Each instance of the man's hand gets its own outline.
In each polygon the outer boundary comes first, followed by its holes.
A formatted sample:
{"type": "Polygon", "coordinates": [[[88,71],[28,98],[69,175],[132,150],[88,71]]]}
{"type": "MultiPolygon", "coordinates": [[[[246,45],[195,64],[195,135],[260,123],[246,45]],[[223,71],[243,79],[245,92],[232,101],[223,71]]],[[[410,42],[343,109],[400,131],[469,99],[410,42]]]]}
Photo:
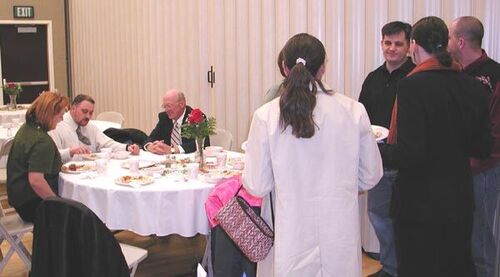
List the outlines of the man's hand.
{"type": "Polygon", "coordinates": [[[71,148],[70,149],[70,156],[72,157],[76,154],[88,154],[92,153],[91,149],[88,147],[84,145],[78,145],[71,148]]]}
{"type": "Polygon", "coordinates": [[[148,145],[147,150],[155,154],[170,154],[171,152],[171,147],[167,144],[160,140],[157,140],[148,145]]]}
{"type": "Polygon", "coordinates": [[[127,149],[129,153],[130,152],[133,155],[138,155],[140,151],[140,147],[136,144],[130,144],[132,145],[128,145],[127,149]]]}

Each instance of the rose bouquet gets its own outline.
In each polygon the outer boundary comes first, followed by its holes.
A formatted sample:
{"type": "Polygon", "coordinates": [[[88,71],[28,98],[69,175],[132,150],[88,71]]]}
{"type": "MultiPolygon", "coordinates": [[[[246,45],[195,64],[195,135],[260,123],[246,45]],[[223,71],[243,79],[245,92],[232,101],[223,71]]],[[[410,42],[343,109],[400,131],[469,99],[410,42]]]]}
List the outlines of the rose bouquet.
{"type": "Polygon", "coordinates": [[[216,121],[214,117],[206,118],[201,110],[196,108],[192,110],[188,116],[187,123],[182,125],[182,136],[191,139],[195,139],[204,138],[210,135],[215,134],[216,121]]]}
{"type": "Polygon", "coordinates": [[[9,95],[11,95],[18,96],[22,89],[21,85],[19,83],[9,82],[5,82],[5,80],[2,87],[3,89],[3,91],[9,95]]]}
{"type": "Polygon", "coordinates": [[[206,118],[200,109],[197,108],[192,110],[188,116],[187,123],[182,125],[182,136],[191,139],[195,139],[197,149],[197,153],[199,160],[199,166],[201,170],[204,165],[204,160],[203,149],[205,137],[215,134],[216,121],[214,117],[206,118]]]}

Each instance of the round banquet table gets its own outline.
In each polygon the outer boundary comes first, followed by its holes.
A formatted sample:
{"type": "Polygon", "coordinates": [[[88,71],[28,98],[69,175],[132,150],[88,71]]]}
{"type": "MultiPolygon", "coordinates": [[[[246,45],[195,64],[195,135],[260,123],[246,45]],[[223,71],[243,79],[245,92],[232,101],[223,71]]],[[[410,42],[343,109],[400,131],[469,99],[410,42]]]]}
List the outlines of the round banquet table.
{"type": "MultiPolygon", "coordinates": [[[[111,159],[108,163],[106,176],[88,177],[92,174],[75,174],[59,173],[59,196],[72,199],[87,205],[110,229],[119,230],[129,230],[142,235],[155,234],[161,236],[172,234],[178,234],[185,237],[190,237],[198,234],[208,234],[209,229],[204,206],[205,201],[215,184],[202,181],[200,177],[196,179],[191,179],[167,176],[156,178],[154,183],[137,188],[115,184],[114,180],[121,176],[130,174],[128,170],[120,166],[127,160],[117,160],[111,159]]],[[[166,157],[142,151],[139,157],[141,161],[163,161],[166,157]]],[[[229,157],[242,154],[229,151],[229,157]]]]}
{"type": "Polygon", "coordinates": [[[29,105],[17,105],[23,108],[15,110],[7,110],[7,105],[2,105],[4,106],[0,106],[0,124],[11,123],[13,118],[19,118],[19,122],[21,123],[25,122],[25,115],[29,105]]]}

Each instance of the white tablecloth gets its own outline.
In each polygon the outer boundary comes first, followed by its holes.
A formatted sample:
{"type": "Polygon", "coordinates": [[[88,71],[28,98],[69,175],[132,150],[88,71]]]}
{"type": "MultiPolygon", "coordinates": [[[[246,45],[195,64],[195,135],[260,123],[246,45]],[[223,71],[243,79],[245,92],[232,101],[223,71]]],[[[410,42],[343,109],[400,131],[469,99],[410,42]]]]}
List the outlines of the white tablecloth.
{"type": "Polygon", "coordinates": [[[94,124],[96,126],[102,131],[103,131],[109,128],[115,128],[120,129],[122,125],[114,122],[98,120],[90,120],[90,123],[94,124]]]}
{"type": "MultiPolygon", "coordinates": [[[[16,125],[10,128],[10,132],[7,127],[6,129],[5,127],[0,125],[0,149],[4,145],[7,140],[13,138],[19,129],[20,125],[16,125]]],[[[4,168],[6,167],[7,159],[8,155],[4,155],[0,157],[0,168],[4,168]]]]}
{"type": "MultiPolygon", "coordinates": [[[[163,177],[156,179],[155,183],[138,188],[134,188],[117,185],[113,182],[117,177],[129,174],[128,170],[120,167],[123,160],[115,160],[111,159],[108,164],[107,176],[84,180],[80,174],[67,174],[61,173],[59,179],[59,194],[63,197],[70,198],[82,202],[95,212],[100,219],[111,229],[119,230],[123,229],[132,231],[142,235],[155,234],[162,236],[172,234],[177,234],[187,237],[193,236],[199,233],[208,234],[208,223],[205,212],[204,203],[215,184],[208,183],[198,180],[179,181],[179,178],[163,177]]],[[[159,161],[165,159],[165,157],[141,151],[140,159],[159,161]]]]}
{"type": "Polygon", "coordinates": [[[3,105],[5,106],[0,106],[0,124],[9,123],[11,123],[13,118],[19,118],[20,122],[25,122],[25,116],[27,109],[28,106],[29,108],[29,105],[23,105],[24,109],[14,110],[15,111],[4,110],[7,106],[3,105]]]}

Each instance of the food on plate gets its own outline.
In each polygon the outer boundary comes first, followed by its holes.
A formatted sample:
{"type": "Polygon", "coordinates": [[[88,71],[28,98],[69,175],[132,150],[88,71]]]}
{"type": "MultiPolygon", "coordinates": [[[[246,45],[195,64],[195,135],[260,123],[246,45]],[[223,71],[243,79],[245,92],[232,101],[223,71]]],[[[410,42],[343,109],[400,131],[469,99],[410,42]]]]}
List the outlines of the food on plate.
{"type": "Polygon", "coordinates": [[[387,128],[381,126],[373,125],[372,126],[372,132],[377,142],[378,141],[382,141],[383,139],[387,138],[389,131],[387,128]]]}
{"type": "Polygon", "coordinates": [[[93,169],[90,165],[86,164],[84,164],[70,163],[70,164],[62,166],[62,171],[65,172],[79,172],[91,170],[93,169]]]}
{"type": "Polygon", "coordinates": [[[120,176],[119,181],[122,183],[127,184],[131,182],[146,183],[152,182],[150,177],[141,175],[137,176],[126,175],[121,177],[120,176]]]}
{"type": "Polygon", "coordinates": [[[382,137],[383,135],[383,133],[379,130],[373,130],[373,133],[376,139],[378,139],[382,137]]]}

